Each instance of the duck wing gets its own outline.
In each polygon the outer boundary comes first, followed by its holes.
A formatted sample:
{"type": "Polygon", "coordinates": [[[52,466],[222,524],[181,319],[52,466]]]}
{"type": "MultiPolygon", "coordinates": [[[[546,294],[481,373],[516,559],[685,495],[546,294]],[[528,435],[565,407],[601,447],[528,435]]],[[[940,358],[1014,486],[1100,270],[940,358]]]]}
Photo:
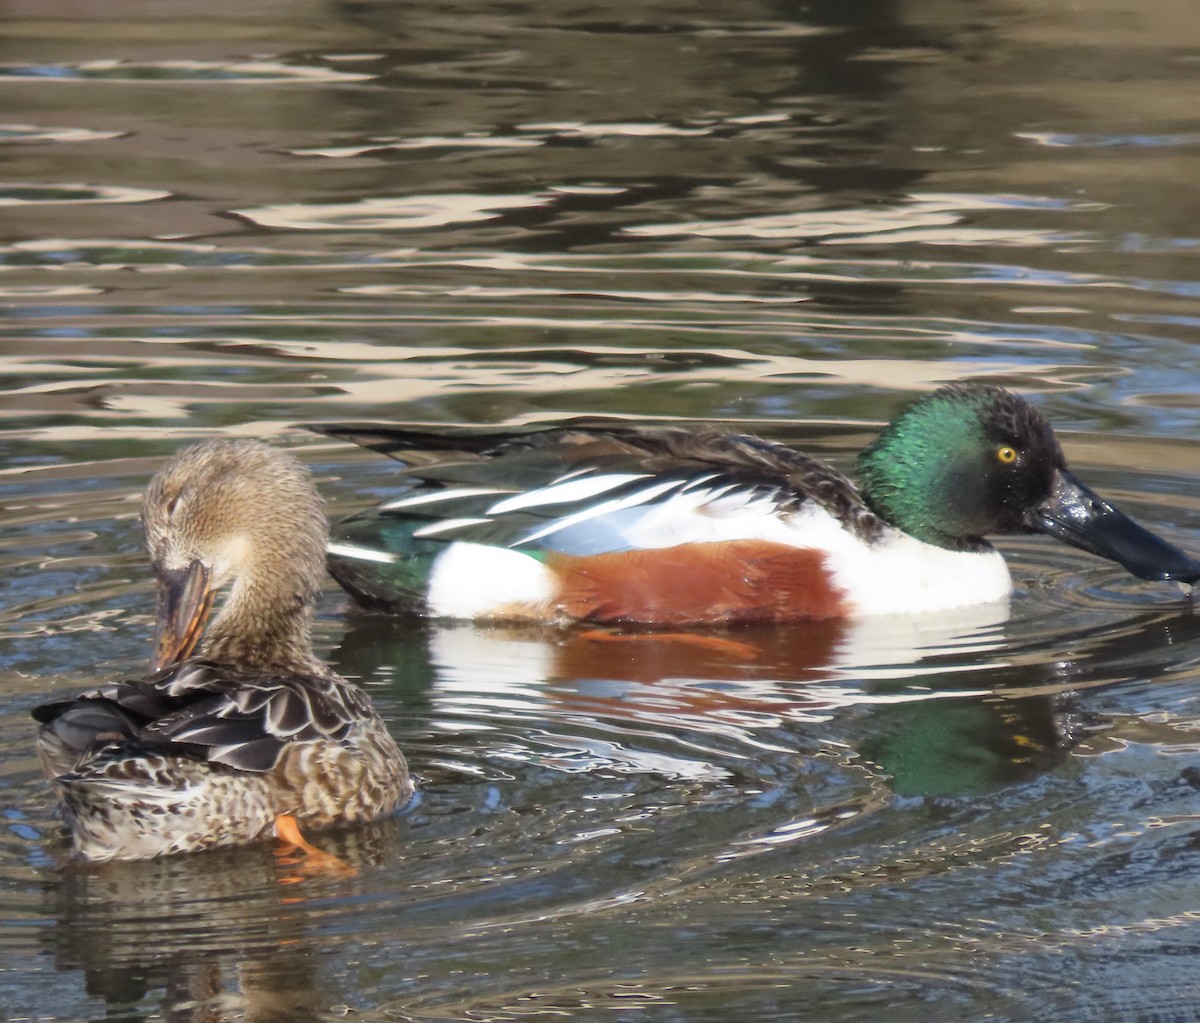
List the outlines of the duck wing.
{"type": "MultiPolygon", "coordinates": [[[[779,516],[815,503],[865,540],[877,538],[884,525],[866,506],[853,482],[826,463],[776,442],[724,430],[644,429],[606,424],[584,418],[553,428],[514,432],[469,430],[441,433],[372,424],[325,424],[309,428],[383,453],[405,464],[402,493],[345,523],[406,522],[413,528],[402,532],[406,538],[472,541],[512,547],[555,547],[562,542],[578,543],[590,530],[567,528],[592,523],[591,553],[620,548],[619,532],[606,527],[641,517],[639,511],[671,501],[708,515],[753,504],[761,514],[779,516]]],[[[348,544],[363,538],[364,531],[351,526],[348,544]]]]}
{"type": "Polygon", "coordinates": [[[219,764],[246,772],[269,772],[290,743],[325,739],[337,741],[346,737],[356,722],[374,715],[366,695],[337,678],[300,674],[253,676],[226,664],[191,658],[143,680],[124,680],[84,693],[74,699],[41,705],[31,712],[42,725],[38,742],[48,772],[63,775],[99,750],[117,745],[126,756],[154,753],[219,764]]]}
{"type": "Polygon", "coordinates": [[[511,581],[530,575],[520,559],[485,557],[486,548],[527,555],[537,560],[584,559],[630,551],[747,540],[805,546],[801,511],[821,508],[844,529],[870,544],[888,527],[869,510],[851,480],[823,462],[779,443],[726,430],[644,429],[593,420],[572,420],[558,427],[509,432],[466,429],[442,433],[368,424],[326,424],[316,430],[381,452],[405,464],[397,496],[335,524],[328,549],[330,574],[362,604],[390,612],[429,613],[431,593],[486,588],[491,596],[479,605],[499,609],[519,603],[520,584],[511,581]],[[442,554],[474,552],[448,573],[442,554]]]}

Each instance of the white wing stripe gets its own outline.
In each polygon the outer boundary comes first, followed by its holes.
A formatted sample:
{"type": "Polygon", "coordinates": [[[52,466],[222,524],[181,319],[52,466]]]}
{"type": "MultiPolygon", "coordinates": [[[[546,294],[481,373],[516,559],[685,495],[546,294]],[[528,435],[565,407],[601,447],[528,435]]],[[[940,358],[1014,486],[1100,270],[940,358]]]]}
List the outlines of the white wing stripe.
{"type": "Polygon", "coordinates": [[[490,516],[518,510],[546,505],[573,502],[590,498],[635,481],[648,478],[650,474],[621,474],[615,473],[568,480],[507,498],[492,505],[487,511],[490,516]]]}
{"type": "Polygon", "coordinates": [[[513,542],[509,546],[514,547],[540,539],[557,531],[586,520],[650,502],[670,490],[680,488],[685,481],[679,480],[667,480],[624,497],[609,500],[556,520],[544,527],[513,542]]]}
{"type": "Polygon", "coordinates": [[[392,563],[396,560],[395,556],[389,553],[359,546],[340,543],[328,543],[327,552],[332,555],[357,560],[384,563],[392,563]]]}
{"type": "Polygon", "coordinates": [[[499,488],[461,488],[450,490],[439,490],[402,498],[379,505],[378,510],[383,511],[397,510],[461,498],[488,495],[511,493],[511,489],[499,488]]]}
{"type": "Polygon", "coordinates": [[[711,473],[696,477],[688,481],[681,490],[682,493],[709,482],[718,477],[719,473],[711,473]]]}
{"type": "Polygon", "coordinates": [[[415,538],[423,538],[464,527],[489,523],[492,519],[476,517],[474,518],[457,518],[442,520],[414,531],[411,535],[415,538]]]}
{"type": "Polygon", "coordinates": [[[592,474],[596,472],[595,466],[583,466],[583,467],[572,470],[559,476],[550,482],[552,486],[561,483],[583,476],[592,474]]]}

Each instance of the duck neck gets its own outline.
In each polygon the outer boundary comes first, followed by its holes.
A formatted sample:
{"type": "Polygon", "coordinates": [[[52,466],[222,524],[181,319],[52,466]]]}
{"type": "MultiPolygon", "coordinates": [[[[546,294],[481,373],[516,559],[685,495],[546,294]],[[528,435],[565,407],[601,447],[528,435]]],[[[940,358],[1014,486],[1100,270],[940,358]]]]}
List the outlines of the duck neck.
{"type": "Polygon", "coordinates": [[[207,632],[202,646],[202,656],[262,671],[327,675],[331,672],[313,653],[311,639],[313,587],[279,593],[255,585],[254,577],[239,579],[207,632]]]}
{"type": "Polygon", "coordinates": [[[954,450],[935,452],[917,445],[876,445],[863,452],[857,462],[860,491],[868,508],[892,525],[923,543],[954,551],[991,549],[975,523],[973,495],[964,492],[970,480],[958,470],[961,452],[954,450]]]}
{"type": "Polygon", "coordinates": [[[979,397],[966,398],[959,392],[938,392],[908,410],[882,430],[878,437],[857,456],[857,473],[863,499],[879,517],[922,542],[950,550],[982,550],[991,548],[981,536],[980,495],[970,492],[978,473],[973,470],[984,443],[979,422],[979,397]]]}

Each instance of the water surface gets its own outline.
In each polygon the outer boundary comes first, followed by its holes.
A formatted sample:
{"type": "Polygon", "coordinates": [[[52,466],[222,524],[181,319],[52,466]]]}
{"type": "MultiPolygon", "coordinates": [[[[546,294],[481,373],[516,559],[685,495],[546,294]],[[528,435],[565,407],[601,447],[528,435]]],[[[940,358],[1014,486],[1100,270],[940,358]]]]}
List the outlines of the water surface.
{"type": "Polygon", "coordinates": [[[335,516],[387,496],[395,471],[384,459],[302,432],[303,422],[342,419],[518,425],[583,413],[647,420],[730,420],[850,466],[854,452],[913,396],[949,379],[994,380],[1025,392],[1054,420],[1078,474],[1173,542],[1200,551],[1200,273],[1194,96],[1200,65],[1200,14],[1169,0],[1057,10],[1019,0],[726,5],[708,12],[656,2],[631,6],[108,2],[102,11],[46,0],[8,5],[0,46],[0,654],[0,1005],[11,1020],[714,1020],[1030,1020],[1199,1019],[1200,617],[1178,592],[1038,538],[1004,542],[1018,587],[1011,605],[949,620],[659,635],[492,629],[388,619],[353,610],[331,584],[317,620],[321,652],[368,688],[420,779],[419,797],[402,815],[320,840],[359,869],[354,879],[314,876],[267,846],[95,870],[72,863],[33,749],[32,705],[146,665],[153,601],[137,518],[141,489],[164,455],[199,435],[256,435],[295,449],[315,470],[335,516]]]}

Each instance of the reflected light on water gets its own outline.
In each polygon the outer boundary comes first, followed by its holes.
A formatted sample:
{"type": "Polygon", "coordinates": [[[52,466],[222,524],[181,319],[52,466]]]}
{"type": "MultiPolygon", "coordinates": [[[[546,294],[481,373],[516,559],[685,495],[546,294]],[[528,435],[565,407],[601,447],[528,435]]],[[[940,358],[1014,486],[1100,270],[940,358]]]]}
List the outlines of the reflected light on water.
{"type": "Polygon", "coordinates": [[[1079,474],[1173,544],[1200,551],[1200,277],[1193,109],[1200,6],[1157,0],[1127,7],[984,0],[964,19],[954,4],[745,4],[701,14],[679,5],[365,4],[16,0],[5,6],[0,267],[0,1004],[15,1018],[325,1023],[522,1018],[813,1021],[1192,1020],[1198,1003],[1200,614],[1173,590],[1039,537],[999,541],[1018,587],[1009,606],[966,621],[844,623],[695,635],[586,630],[510,631],[388,618],[356,610],[329,584],[315,626],[333,667],[363,682],[419,777],[419,798],[380,825],[316,837],[359,870],[352,880],[311,877],[268,846],[90,871],[68,862],[55,800],[35,762],[31,706],[145,669],[155,596],[137,519],[140,491],[166,455],[195,436],[265,436],[310,463],[334,518],[397,495],[394,464],[299,429],[312,420],[523,425],[583,414],[631,422],[727,422],[851,467],[854,455],[909,399],[948,380],[985,379],[1036,396],[1079,474]]]}
{"type": "Polygon", "coordinates": [[[140,203],[162,200],[172,195],[167,191],[81,184],[20,184],[9,182],[0,182],[0,206],[31,206],[140,203]]]}
{"type": "Polygon", "coordinates": [[[145,63],[115,59],[88,61],[76,64],[42,65],[16,64],[0,65],[0,79],[33,80],[40,82],[77,82],[83,80],[95,82],[165,84],[176,82],[237,84],[296,83],[344,83],[368,81],[376,76],[369,73],[346,71],[322,67],[308,67],[267,60],[228,62],[182,60],[145,63]]]}
{"type": "Polygon", "coordinates": [[[425,228],[495,219],[507,211],[540,207],[552,201],[552,192],[526,195],[430,195],[389,198],[366,198],[347,204],[294,205],[235,210],[236,214],[262,226],[302,230],[361,230],[365,231],[425,228]]]}
{"type": "Polygon", "coordinates": [[[98,141],[122,137],[123,132],[93,130],[81,128],[55,127],[22,124],[0,123],[0,144],[49,142],[68,143],[98,141]]]}

